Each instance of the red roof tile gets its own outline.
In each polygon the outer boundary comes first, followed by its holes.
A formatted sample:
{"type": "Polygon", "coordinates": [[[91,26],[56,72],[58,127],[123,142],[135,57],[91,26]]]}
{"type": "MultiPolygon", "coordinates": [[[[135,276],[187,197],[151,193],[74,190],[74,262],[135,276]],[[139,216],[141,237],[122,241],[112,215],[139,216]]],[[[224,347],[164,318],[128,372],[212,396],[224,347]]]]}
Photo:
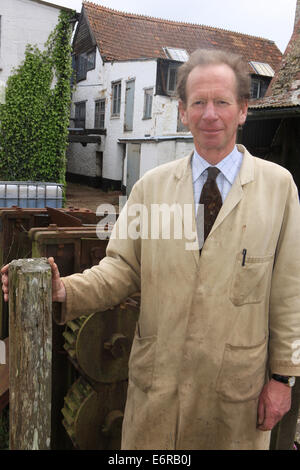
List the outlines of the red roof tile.
{"type": "Polygon", "coordinates": [[[99,49],[103,59],[108,61],[147,58],[166,58],[163,47],[170,47],[184,49],[189,53],[198,48],[217,48],[231,51],[240,54],[248,61],[256,61],[269,63],[275,71],[283,56],[273,41],[240,33],[207,26],[173,21],[134,14],[117,11],[89,2],[84,2],[83,6],[99,49]]]}

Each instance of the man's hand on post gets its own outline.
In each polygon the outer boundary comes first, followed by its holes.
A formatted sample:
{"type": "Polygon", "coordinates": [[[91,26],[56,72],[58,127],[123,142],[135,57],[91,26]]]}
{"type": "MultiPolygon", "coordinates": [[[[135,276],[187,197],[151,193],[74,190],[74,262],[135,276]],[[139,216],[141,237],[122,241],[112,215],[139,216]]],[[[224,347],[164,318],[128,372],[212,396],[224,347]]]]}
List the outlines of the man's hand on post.
{"type": "Polygon", "coordinates": [[[257,426],[259,430],[266,431],[271,430],[289,410],[291,406],[291,388],[284,384],[271,379],[263,388],[259,398],[258,409],[258,421],[257,426]]]}
{"type": "Polygon", "coordinates": [[[1,268],[1,273],[2,289],[4,297],[4,300],[7,302],[9,299],[9,294],[8,277],[8,273],[9,263],[1,268]]]}
{"type": "MultiPolygon", "coordinates": [[[[52,302],[64,302],[66,299],[66,292],[64,284],[61,280],[59,271],[53,257],[49,257],[48,261],[50,265],[52,273],[52,302]]],[[[9,299],[9,293],[8,272],[9,264],[8,264],[1,268],[2,284],[2,289],[4,296],[4,300],[7,302],[9,299]]]]}
{"type": "Polygon", "coordinates": [[[57,264],[55,262],[53,257],[51,257],[47,259],[49,263],[52,271],[52,301],[55,302],[65,302],[66,298],[66,292],[65,287],[62,281],[61,280],[60,275],[57,264]]]}

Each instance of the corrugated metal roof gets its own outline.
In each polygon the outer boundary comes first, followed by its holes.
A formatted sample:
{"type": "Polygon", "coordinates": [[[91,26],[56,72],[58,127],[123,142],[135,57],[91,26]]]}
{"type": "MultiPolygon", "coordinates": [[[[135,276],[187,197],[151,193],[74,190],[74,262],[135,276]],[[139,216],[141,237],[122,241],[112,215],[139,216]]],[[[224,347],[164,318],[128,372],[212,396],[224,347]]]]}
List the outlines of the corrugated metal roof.
{"type": "Polygon", "coordinates": [[[265,76],[272,77],[274,76],[275,72],[271,66],[267,63],[258,62],[254,61],[250,61],[249,63],[256,73],[259,75],[265,76]]]}
{"type": "Polygon", "coordinates": [[[185,49],[174,48],[168,47],[164,47],[167,57],[173,60],[179,61],[181,62],[185,62],[189,59],[189,55],[185,49]]]}

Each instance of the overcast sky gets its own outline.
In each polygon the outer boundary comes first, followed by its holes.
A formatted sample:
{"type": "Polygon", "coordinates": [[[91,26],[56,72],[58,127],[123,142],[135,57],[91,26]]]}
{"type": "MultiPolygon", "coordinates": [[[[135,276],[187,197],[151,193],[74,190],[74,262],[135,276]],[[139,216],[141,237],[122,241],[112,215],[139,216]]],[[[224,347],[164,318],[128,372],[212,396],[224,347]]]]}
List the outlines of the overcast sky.
{"type": "MultiPolygon", "coordinates": [[[[296,4],[296,0],[183,0],[179,1],[173,0],[153,0],[149,1],[141,0],[93,0],[93,3],[99,4],[116,10],[173,20],[187,22],[212,26],[261,37],[273,40],[281,51],[284,52],[293,31],[296,4]]],[[[47,0],[48,2],[69,7],[81,12],[82,0],[47,0]]]]}

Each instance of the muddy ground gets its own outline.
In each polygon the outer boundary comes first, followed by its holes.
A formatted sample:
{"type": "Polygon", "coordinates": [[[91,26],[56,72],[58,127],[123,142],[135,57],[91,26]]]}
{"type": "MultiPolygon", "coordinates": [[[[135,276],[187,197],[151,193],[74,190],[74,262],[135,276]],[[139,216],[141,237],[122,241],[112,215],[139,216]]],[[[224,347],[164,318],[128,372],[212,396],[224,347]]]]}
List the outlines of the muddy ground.
{"type": "Polygon", "coordinates": [[[66,207],[86,208],[96,212],[97,207],[101,204],[107,203],[118,207],[119,202],[119,198],[122,194],[121,191],[113,191],[105,192],[98,188],[94,188],[87,186],[79,184],[69,183],[68,181],[66,191],[66,207]]]}

